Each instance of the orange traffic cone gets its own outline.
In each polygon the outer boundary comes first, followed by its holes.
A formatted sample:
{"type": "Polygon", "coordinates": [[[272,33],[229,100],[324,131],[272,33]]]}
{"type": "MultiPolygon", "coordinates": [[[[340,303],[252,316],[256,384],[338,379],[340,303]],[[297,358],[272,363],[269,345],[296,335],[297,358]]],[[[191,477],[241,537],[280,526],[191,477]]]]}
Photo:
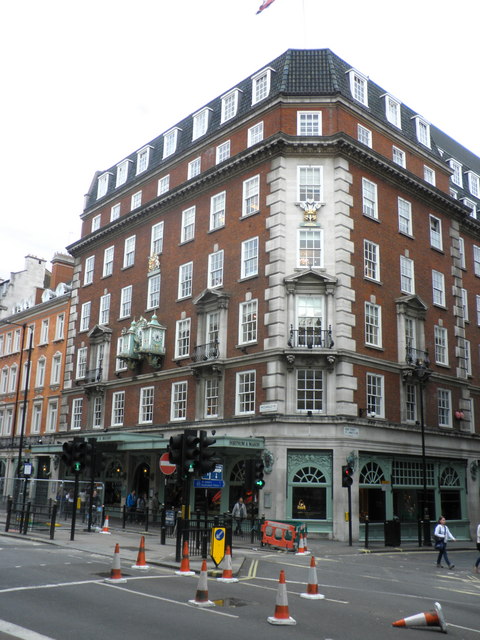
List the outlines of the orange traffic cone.
{"type": "Polygon", "coordinates": [[[316,571],[316,565],[314,556],[312,556],[311,559],[309,570],[307,589],[306,593],[301,593],[300,596],[307,599],[322,599],[326,596],[318,592],[318,585],[316,571]]]}
{"type": "Polygon", "coordinates": [[[107,514],[105,518],[104,524],[100,532],[100,533],[105,534],[111,534],[111,532],[109,530],[109,517],[107,514]]]}
{"type": "Polygon", "coordinates": [[[184,541],[183,547],[182,562],[181,560],[180,570],[175,570],[176,575],[189,576],[195,575],[195,572],[190,570],[189,556],[188,545],[188,541],[184,541]]]}
{"type": "Polygon", "coordinates": [[[115,547],[110,578],[105,578],[104,582],[113,583],[124,583],[128,581],[122,577],[120,563],[120,550],[118,542],[115,547]]]}
{"type": "Polygon", "coordinates": [[[307,555],[305,552],[304,535],[303,533],[299,533],[300,537],[298,549],[297,553],[294,555],[307,555]]]}
{"type": "Polygon", "coordinates": [[[224,561],[225,561],[225,565],[223,570],[222,577],[218,578],[217,577],[217,581],[228,583],[238,582],[237,578],[233,577],[232,566],[231,551],[230,546],[227,546],[224,561]]]}
{"type": "Polygon", "coordinates": [[[141,538],[136,564],[132,565],[131,569],[139,569],[146,570],[150,568],[146,563],[145,552],[145,539],[143,535],[141,538]]]}
{"type": "Polygon", "coordinates": [[[310,555],[310,552],[307,547],[307,534],[305,531],[304,536],[304,554],[309,555],[310,555]]]}
{"type": "Polygon", "coordinates": [[[279,625],[296,625],[296,620],[290,617],[289,613],[285,577],[285,573],[283,569],[280,572],[279,583],[276,600],[276,604],[274,616],[268,617],[267,620],[270,624],[279,625]]]}
{"type": "Polygon", "coordinates": [[[213,602],[209,600],[208,596],[207,579],[207,563],[205,559],[203,559],[199,580],[195,598],[194,600],[189,600],[188,602],[197,606],[204,607],[215,606],[213,602]]]}
{"type": "Polygon", "coordinates": [[[447,633],[447,626],[440,603],[436,602],[434,604],[434,611],[420,613],[392,623],[392,626],[397,627],[430,626],[439,626],[442,632],[447,633]]]}

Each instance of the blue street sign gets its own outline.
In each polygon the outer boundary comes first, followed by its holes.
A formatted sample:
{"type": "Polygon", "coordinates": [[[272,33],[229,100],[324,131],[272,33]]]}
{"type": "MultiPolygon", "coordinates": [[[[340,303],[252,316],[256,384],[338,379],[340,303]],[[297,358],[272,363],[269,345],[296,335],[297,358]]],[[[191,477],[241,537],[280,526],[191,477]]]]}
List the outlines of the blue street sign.
{"type": "Polygon", "coordinates": [[[202,475],[202,480],[215,481],[223,481],[223,465],[216,465],[215,470],[206,474],[202,475]]]}
{"type": "Polygon", "coordinates": [[[226,485],[225,484],[223,480],[213,480],[205,479],[201,478],[203,479],[194,479],[194,488],[222,488],[226,485]]]}

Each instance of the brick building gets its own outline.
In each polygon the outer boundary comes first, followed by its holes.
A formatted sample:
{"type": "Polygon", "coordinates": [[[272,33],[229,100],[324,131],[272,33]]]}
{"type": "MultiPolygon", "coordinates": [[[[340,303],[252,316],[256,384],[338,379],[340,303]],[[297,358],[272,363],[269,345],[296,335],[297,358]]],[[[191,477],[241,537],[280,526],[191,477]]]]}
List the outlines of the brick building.
{"type": "MultiPolygon", "coordinates": [[[[104,478],[111,501],[123,500],[128,490],[159,491],[167,503],[173,502],[171,486],[158,469],[158,459],[172,435],[191,427],[215,431],[225,484],[218,508],[228,510],[242,489],[242,461],[262,454],[266,464],[266,487],[259,495],[259,509],[267,518],[307,520],[310,530],[339,539],[346,539],[347,491],[341,486],[341,467],[349,462],[355,469],[352,493],[353,535],[361,538],[366,514],[372,524],[371,535],[383,535],[383,521],[400,518],[403,538],[417,538],[417,519],[426,506],[432,519],[444,512],[460,538],[470,538],[470,527],[480,519],[479,482],[480,439],[475,417],[479,413],[480,237],[477,209],[480,205],[480,160],[329,50],[289,50],[109,169],[96,174],[86,198],[81,238],[68,248],[76,258],[60,427],[64,435],[95,436],[111,452],[104,478]],[[302,499],[307,511],[296,508],[302,499]]],[[[194,507],[202,505],[204,490],[193,492],[194,507]]]]}

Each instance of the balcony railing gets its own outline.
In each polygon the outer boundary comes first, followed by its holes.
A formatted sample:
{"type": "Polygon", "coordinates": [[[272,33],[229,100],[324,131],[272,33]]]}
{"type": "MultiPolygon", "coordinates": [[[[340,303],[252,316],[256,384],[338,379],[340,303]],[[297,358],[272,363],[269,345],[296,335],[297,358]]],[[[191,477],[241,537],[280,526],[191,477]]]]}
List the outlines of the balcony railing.
{"type": "Polygon", "coordinates": [[[86,384],[92,383],[99,382],[102,380],[102,367],[94,369],[88,370],[87,370],[85,374],[85,377],[83,381],[86,384]]]}
{"type": "Polygon", "coordinates": [[[326,329],[322,329],[315,327],[304,327],[296,329],[295,330],[292,325],[288,342],[288,346],[292,348],[310,348],[308,349],[318,348],[331,349],[334,345],[331,328],[326,329]]]}
{"type": "Polygon", "coordinates": [[[406,364],[414,366],[423,366],[428,368],[430,365],[430,361],[428,355],[428,351],[424,350],[421,350],[406,346],[406,364]]]}
{"type": "Polygon", "coordinates": [[[203,361],[214,360],[218,358],[219,354],[218,346],[218,342],[214,341],[202,345],[198,345],[194,348],[193,352],[192,357],[193,362],[199,362],[203,361]]]}

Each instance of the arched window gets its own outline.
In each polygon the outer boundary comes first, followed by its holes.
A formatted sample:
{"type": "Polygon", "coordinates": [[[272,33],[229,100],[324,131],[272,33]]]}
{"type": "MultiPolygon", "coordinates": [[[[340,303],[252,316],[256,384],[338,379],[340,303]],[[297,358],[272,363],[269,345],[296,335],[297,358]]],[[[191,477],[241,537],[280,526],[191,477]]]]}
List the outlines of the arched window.
{"type": "Polygon", "coordinates": [[[359,480],[360,484],[379,485],[385,478],[383,471],[379,465],[375,462],[369,462],[364,465],[361,471],[359,480]]]}
{"type": "Polygon", "coordinates": [[[300,519],[314,519],[325,520],[327,513],[326,496],[327,498],[327,480],[322,470],[315,466],[307,465],[298,469],[295,473],[292,479],[292,517],[300,519]]]}
{"type": "Polygon", "coordinates": [[[443,471],[441,475],[440,482],[440,487],[460,487],[460,479],[457,472],[451,467],[446,467],[443,471]]]}

